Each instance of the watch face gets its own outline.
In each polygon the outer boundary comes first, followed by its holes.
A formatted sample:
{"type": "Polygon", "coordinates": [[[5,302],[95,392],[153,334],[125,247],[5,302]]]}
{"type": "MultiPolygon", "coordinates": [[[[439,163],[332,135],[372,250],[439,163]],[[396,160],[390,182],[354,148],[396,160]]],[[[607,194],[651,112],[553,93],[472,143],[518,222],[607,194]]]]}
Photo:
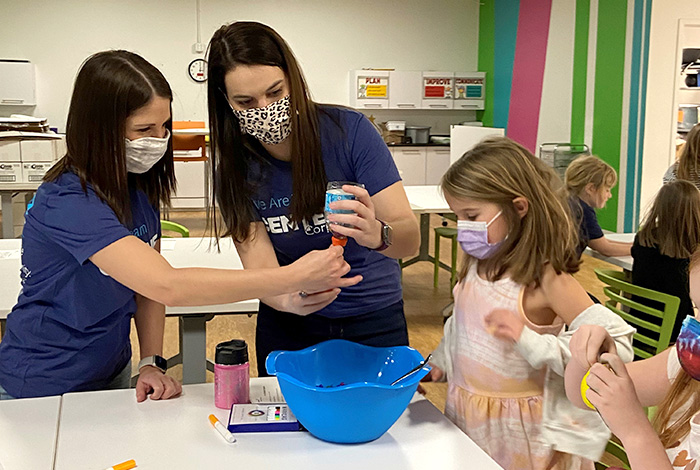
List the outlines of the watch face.
{"type": "Polygon", "coordinates": [[[383,229],[383,240],[386,245],[391,245],[393,241],[393,230],[391,226],[385,223],[384,222],[383,229]]]}
{"type": "Polygon", "coordinates": [[[167,369],[167,360],[164,358],[160,356],[156,355],[155,357],[154,355],[155,362],[155,366],[165,372],[167,369]]]}

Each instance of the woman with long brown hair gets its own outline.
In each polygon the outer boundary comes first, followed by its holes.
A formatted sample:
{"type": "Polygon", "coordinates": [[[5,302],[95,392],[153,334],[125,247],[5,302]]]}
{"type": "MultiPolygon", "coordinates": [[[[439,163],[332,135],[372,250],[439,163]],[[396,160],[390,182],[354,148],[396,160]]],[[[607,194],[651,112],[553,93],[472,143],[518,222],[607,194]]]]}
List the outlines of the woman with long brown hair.
{"type": "MultiPolygon", "coordinates": [[[[610,334],[593,325],[574,333],[571,343],[571,359],[566,371],[566,388],[569,399],[581,408],[586,408],[581,396],[581,381],[586,380],[589,390],[585,392],[588,400],[602,417],[610,429],[621,441],[626,451],[632,470],[662,470],[676,468],[693,469],[700,460],[700,325],[694,317],[688,315],[685,319],[676,345],[651,358],[624,364],[615,352],[610,334]],[[658,406],[655,416],[651,424],[643,407],[658,406]],[[587,370],[590,374],[584,379],[587,370]]],[[[690,259],[690,297],[696,305],[700,302],[700,253],[696,251],[690,259]]]]}
{"type": "Polygon", "coordinates": [[[340,247],[314,252],[285,268],[253,270],[175,269],[160,255],[159,205],[168,203],[175,183],[170,135],[172,90],[159,70],[140,56],[126,51],[105,51],[91,56],[82,66],[76,79],[67,119],[67,154],[48,172],[26,214],[22,240],[22,291],[7,321],[6,333],[0,345],[0,399],[58,395],[69,392],[129,387],[131,372],[130,322],[133,315],[140,344],[141,357],[136,400],[168,398],[180,394],[180,384],[166,374],[162,353],[165,306],[220,304],[302,290],[321,290],[353,285],[361,278],[342,278],[349,270],[340,247]]]}
{"type": "Polygon", "coordinates": [[[700,157],[700,124],[696,124],[687,135],[678,157],[678,161],[669,167],[663,177],[663,182],[666,183],[677,180],[685,180],[690,182],[700,189],[700,168],[698,168],[700,157]]]}
{"type": "Polygon", "coordinates": [[[220,28],[210,40],[208,59],[208,97],[215,204],[225,226],[221,231],[215,217],[213,223],[215,232],[233,236],[245,268],[274,267],[291,263],[310,250],[324,248],[332,243],[324,215],[324,197],[327,182],[340,180],[361,183],[365,188],[347,185],[342,188],[355,196],[357,200],[337,202],[333,208],[353,212],[328,216],[334,232],[348,238],[345,255],[353,274],[361,274],[364,280],[352,288],[309,291],[280,296],[263,296],[257,320],[256,343],[259,374],[265,375],[265,357],[274,349],[297,350],[335,337],[377,346],[403,345],[409,343],[404,315],[398,259],[415,253],[419,243],[419,231],[390,152],[367,118],[357,111],[341,107],[320,104],[313,101],[297,61],[286,42],[271,27],[255,22],[237,22],[220,28]]]}

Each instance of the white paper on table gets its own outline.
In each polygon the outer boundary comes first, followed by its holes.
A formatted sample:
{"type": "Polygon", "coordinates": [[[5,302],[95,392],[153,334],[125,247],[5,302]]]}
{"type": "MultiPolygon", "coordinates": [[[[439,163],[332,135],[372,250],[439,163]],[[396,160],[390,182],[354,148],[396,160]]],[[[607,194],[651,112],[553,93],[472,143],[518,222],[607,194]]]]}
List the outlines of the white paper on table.
{"type": "Polygon", "coordinates": [[[251,382],[249,396],[250,402],[254,404],[256,403],[265,404],[284,403],[286,402],[281,392],[278,381],[276,377],[263,377],[251,382]]]}
{"type": "Polygon", "coordinates": [[[161,238],[161,252],[164,251],[174,251],[177,240],[173,238],[161,238]]]}
{"type": "Polygon", "coordinates": [[[0,250],[0,259],[20,259],[21,257],[21,250],[19,249],[15,249],[13,250],[0,250]]]}

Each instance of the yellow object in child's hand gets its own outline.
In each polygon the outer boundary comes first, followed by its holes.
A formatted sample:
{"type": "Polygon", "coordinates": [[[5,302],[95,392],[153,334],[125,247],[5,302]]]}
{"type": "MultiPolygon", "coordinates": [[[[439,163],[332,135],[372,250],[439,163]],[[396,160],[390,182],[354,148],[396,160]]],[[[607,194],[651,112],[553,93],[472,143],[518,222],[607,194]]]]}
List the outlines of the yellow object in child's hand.
{"type": "Polygon", "coordinates": [[[587,379],[590,373],[590,370],[588,370],[585,375],[584,375],[580,385],[580,391],[583,402],[590,408],[594,410],[596,410],[595,406],[588,400],[586,395],[586,391],[590,388],[587,382],[587,379]]]}

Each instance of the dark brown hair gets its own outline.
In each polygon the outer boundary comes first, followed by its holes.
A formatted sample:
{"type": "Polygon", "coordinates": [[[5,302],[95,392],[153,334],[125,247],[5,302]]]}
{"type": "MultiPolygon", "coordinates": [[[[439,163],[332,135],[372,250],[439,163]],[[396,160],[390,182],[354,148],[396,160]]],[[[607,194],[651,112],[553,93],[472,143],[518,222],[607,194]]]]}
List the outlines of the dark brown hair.
{"type": "MultiPolygon", "coordinates": [[[[487,259],[477,261],[491,281],[498,280],[506,274],[517,283],[537,286],[541,283],[547,264],[551,265],[557,274],[577,272],[580,262],[574,250],[578,239],[577,230],[572,221],[566,193],[558,176],[548,167],[521,145],[505,137],[486,139],[467,152],[451,166],[443,177],[441,185],[444,192],[457,199],[466,198],[493,203],[499,206],[509,228],[508,236],[495,254],[487,259]],[[514,207],[513,200],[518,197],[524,197],[530,204],[527,213],[521,218],[514,207]]],[[[463,279],[475,258],[467,255],[458,279],[463,279]]]]}
{"type": "Polygon", "coordinates": [[[685,144],[683,146],[679,159],[676,174],[677,178],[693,182],[696,185],[697,179],[700,175],[700,171],[698,168],[698,159],[700,159],[700,124],[696,124],[687,135],[685,144]]]}
{"type": "MultiPolygon", "coordinates": [[[[311,98],[301,70],[289,46],[274,30],[267,26],[256,22],[237,22],[222,27],[214,33],[209,45],[208,60],[208,103],[211,138],[211,161],[213,189],[215,197],[214,208],[218,204],[226,229],[222,235],[231,235],[237,242],[249,238],[251,223],[256,220],[255,211],[251,198],[255,183],[247,180],[250,163],[254,160],[260,160],[266,152],[257,139],[241,133],[239,122],[233,113],[226,97],[225,75],[239,65],[262,65],[278,67],[283,71],[289,85],[291,130],[290,136],[293,198],[290,209],[291,219],[297,222],[309,220],[323,209],[326,180],[326,175],[322,158],[318,115],[321,109],[311,98]]],[[[211,210],[214,231],[218,237],[216,210],[211,210]]]]}
{"type": "MultiPolygon", "coordinates": [[[[44,181],[54,181],[67,171],[72,171],[79,175],[84,191],[89,183],[97,195],[109,205],[123,224],[129,224],[131,220],[130,188],[141,189],[147,196],[150,203],[156,207],[160,204],[168,205],[175,182],[172,146],[171,141],[164,156],[148,171],[142,174],[127,173],[125,156],[126,122],[128,117],[151,101],[156,96],[172,100],[172,90],[160,71],[139,55],[123,50],[98,52],[87,59],[80,68],[75,83],[68,114],[66,130],[67,154],[52,167],[44,177],[44,181]]],[[[170,120],[166,126],[172,132],[172,125],[170,120]]]]}
{"type": "Polygon", "coordinates": [[[676,180],[662,186],[657,194],[651,207],[645,216],[638,235],[640,245],[647,247],[657,247],[661,254],[674,258],[689,258],[700,244],[700,192],[692,183],[682,180],[676,180]]]}

